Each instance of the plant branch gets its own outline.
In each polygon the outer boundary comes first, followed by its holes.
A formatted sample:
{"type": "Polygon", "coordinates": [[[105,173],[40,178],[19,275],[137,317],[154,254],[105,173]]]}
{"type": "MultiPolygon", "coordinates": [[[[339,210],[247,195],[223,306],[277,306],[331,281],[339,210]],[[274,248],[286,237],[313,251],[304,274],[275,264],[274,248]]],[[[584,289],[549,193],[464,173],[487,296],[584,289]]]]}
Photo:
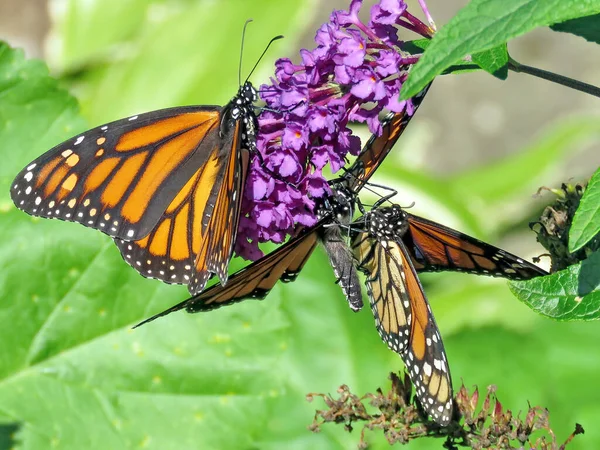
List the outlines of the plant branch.
{"type": "Polygon", "coordinates": [[[508,68],[511,70],[518,73],[525,73],[534,76],[574,89],[600,98],[600,88],[589,84],[572,79],[567,77],[519,63],[513,59],[509,57],[508,68]]]}

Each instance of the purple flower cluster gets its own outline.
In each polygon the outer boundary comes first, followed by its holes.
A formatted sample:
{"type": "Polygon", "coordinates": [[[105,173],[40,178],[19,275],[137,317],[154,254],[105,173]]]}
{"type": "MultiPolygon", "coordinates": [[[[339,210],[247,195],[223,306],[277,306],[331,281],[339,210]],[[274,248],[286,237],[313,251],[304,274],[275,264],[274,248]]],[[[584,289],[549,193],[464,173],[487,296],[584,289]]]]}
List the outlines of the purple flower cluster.
{"type": "Polygon", "coordinates": [[[315,39],[317,47],[311,51],[300,50],[301,64],[295,64],[287,58],[276,61],[275,79],[271,78],[271,84],[261,86],[260,94],[268,107],[259,115],[259,131],[257,145],[263,160],[254,158],[249,169],[236,245],[236,254],[254,261],[262,255],[257,243],[269,241],[282,243],[288,234],[293,234],[297,225],[310,226],[317,222],[313,211],[316,199],[330,193],[328,184],[321,171],[328,163],[334,173],[344,166],[347,154],[358,155],[361,143],[348,127],[348,121],[366,122],[373,133],[381,133],[378,115],[383,110],[412,113],[411,101],[399,101],[398,97],[409,68],[418,58],[404,54],[399,50],[398,25],[429,37],[432,30],[407,12],[405,3],[401,0],[382,0],[371,8],[371,21],[366,26],[358,17],[363,0],[352,0],[349,11],[333,11],[329,21],[317,31],[315,39]]]}

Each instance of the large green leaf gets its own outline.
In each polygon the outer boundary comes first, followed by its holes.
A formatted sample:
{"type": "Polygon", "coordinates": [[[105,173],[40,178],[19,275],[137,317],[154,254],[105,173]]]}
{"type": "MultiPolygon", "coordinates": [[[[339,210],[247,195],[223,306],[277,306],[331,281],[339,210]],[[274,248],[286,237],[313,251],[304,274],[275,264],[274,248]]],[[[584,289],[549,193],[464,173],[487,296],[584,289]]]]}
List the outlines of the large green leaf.
{"type": "Polygon", "coordinates": [[[600,318],[600,252],[596,252],[583,262],[551,275],[527,281],[510,282],[511,289],[517,297],[535,311],[558,320],[591,320],[600,318]]]}
{"type": "Polygon", "coordinates": [[[545,26],[575,18],[600,13],[600,2],[591,0],[472,0],[452,18],[448,24],[443,27],[435,34],[431,44],[411,73],[401,92],[401,98],[406,99],[412,97],[446,68],[468,55],[491,49],[541,26],[545,26]]]}
{"type": "Polygon", "coordinates": [[[600,231],[600,169],[598,169],[592,177],[586,189],[573,219],[572,225],[569,231],[569,250],[572,254],[581,248],[597,235],[600,231]]]}
{"type": "Polygon", "coordinates": [[[2,164],[0,164],[0,212],[6,212],[12,204],[9,198],[9,187],[15,174],[28,162],[61,140],[69,137],[84,128],[84,122],[78,115],[76,101],[63,90],[59,88],[56,81],[48,76],[48,68],[39,60],[25,60],[22,52],[9,49],[7,44],[0,41],[0,148],[3,152],[2,164]]]}

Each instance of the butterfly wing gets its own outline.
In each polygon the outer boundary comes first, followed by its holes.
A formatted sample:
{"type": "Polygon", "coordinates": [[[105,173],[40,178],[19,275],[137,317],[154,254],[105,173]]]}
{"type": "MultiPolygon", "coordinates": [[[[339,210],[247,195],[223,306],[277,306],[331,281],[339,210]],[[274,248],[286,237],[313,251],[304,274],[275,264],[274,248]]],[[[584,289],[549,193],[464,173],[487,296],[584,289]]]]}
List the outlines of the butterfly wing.
{"type": "Polygon", "coordinates": [[[227,268],[235,240],[248,156],[247,151],[241,148],[244,121],[238,120],[224,126],[223,108],[202,106],[172,108],[139,115],[98,127],[57,146],[28,165],[16,178],[11,190],[13,200],[17,206],[30,214],[78,222],[112,236],[126,261],[143,275],[171,283],[187,283],[193,295],[201,290],[212,273],[216,273],[224,283],[227,279],[227,268]]]}
{"type": "Polygon", "coordinates": [[[385,343],[402,357],[421,404],[426,412],[442,425],[448,424],[451,418],[453,406],[451,377],[443,344],[434,318],[428,302],[406,249],[401,240],[396,241],[377,237],[367,232],[361,232],[356,234],[352,245],[359,269],[365,273],[367,289],[378,332],[385,343]]]}
{"type": "Polygon", "coordinates": [[[226,286],[216,284],[210,287],[200,294],[194,296],[140,323],[136,327],[178,310],[185,309],[190,313],[203,312],[240,302],[245,299],[264,299],[278,281],[289,282],[294,281],[317,245],[318,240],[317,233],[324,222],[320,222],[314,227],[305,230],[299,235],[257,261],[242,269],[231,276],[226,286]]]}
{"type": "Polygon", "coordinates": [[[35,160],[17,175],[11,188],[11,196],[17,207],[32,215],[78,222],[83,225],[97,229],[111,236],[131,240],[143,238],[153,229],[171,201],[196,170],[206,162],[210,155],[203,147],[217,141],[221,107],[183,107],[162,110],[131,117],[92,129],[53,148],[35,160]]]}
{"type": "Polygon", "coordinates": [[[514,280],[530,279],[539,276],[547,275],[546,271],[510,253],[462,233],[432,221],[407,213],[408,219],[408,231],[403,237],[403,241],[409,253],[414,266],[418,272],[441,271],[459,271],[482,275],[503,277],[514,280]]]}
{"type": "Polygon", "coordinates": [[[382,129],[382,134],[378,136],[374,133],[365,145],[354,163],[342,177],[342,181],[345,186],[353,192],[357,193],[361,190],[384,160],[400,137],[403,133],[422,102],[431,85],[430,83],[419,93],[412,98],[413,110],[410,116],[405,109],[400,113],[391,113],[386,116],[381,123],[382,129]]]}
{"type": "Polygon", "coordinates": [[[143,239],[135,241],[114,239],[125,260],[143,275],[170,283],[187,283],[190,291],[193,295],[202,290],[210,277],[211,272],[217,274],[222,282],[226,282],[228,263],[231,257],[237,231],[242,197],[241,192],[245,179],[248,157],[248,152],[240,147],[241,122],[238,122],[233,133],[226,135],[218,142],[214,143],[209,158],[203,166],[199,167],[167,207],[155,228],[143,239]]]}

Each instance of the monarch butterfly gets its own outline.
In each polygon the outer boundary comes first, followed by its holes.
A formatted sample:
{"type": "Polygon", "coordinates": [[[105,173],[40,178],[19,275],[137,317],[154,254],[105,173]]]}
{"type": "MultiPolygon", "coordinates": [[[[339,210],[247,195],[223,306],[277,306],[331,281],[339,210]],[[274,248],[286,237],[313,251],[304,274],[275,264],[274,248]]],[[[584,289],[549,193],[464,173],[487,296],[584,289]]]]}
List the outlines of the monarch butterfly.
{"type": "Polygon", "coordinates": [[[32,162],[17,175],[11,189],[11,196],[16,206],[31,215],[77,222],[105,233],[113,238],[124,259],[142,275],[169,283],[187,283],[192,294],[202,291],[211,273],[216,273],[223,283],[227,280],[227,269],[236,235],[242,194],[250,152],[254,149],[257,124],[253,109],[257,94],[250,82],[246,82],[235,97],[225,107],[199,106],[169,108],[123,119],[95,128],[58,145],[32,162]]]}
{"type": "Polygon", "coordinates": [[[354,226],[361,223],[364,227],[361,231],[351,230],[351,244],[358,269],[366,274],[366,284],[369,298],[377,329],[383,341],[402,357],[410,377],[415,387],[416,394],[425,411],[441,425],[446,425],[451,421],[453,405],[451,376],[441,337],[430,307],[403,239],[409,229],[408,216],[397,204],[390,207],[374,209],[365,214],[354,226]]]}
{"type": "MultiPolygon", "coordinates": [[[[61,143],[27,165],[16,177],[11,188],[11,197],[16,206],[31,215],[77,222],[105,233],[113,238],[125,261],[145,277],[158,279],[166,283],[187,284],[191,295],[201,292],[210,277],[215,273],[225,285],[238,229],[243,189],[251,153],[261,157],[256,147],[257,119],[254,108],[258,93],[247,79],[229,103],[224,106],[194,106],[170,108],[133,116],[100,126],[61,143]]],[[[261,59],[271,44],[284,36],[275,36],[262,53],[261,59]]]]}
{"type": "MultiPolygon", "coordinates": [[[[380,136],[373,135],[366,144],[355,162],[341,178],[331,183],[332,195],[321,204],[317,212],[319,220],[315,226],[300,230],[299,234],[273,252],[267,255],[238,272],[230,278],[223,296],[211,294],[222,291],[216,285],[206,291],[210,295],[197,295],[139,323],[136,327],[173,312],[185,308],[190,312],[206,311],[220,306],[221,302],[227,303],[248,297],[257,298],[264,298],[279,279],[285,282],[294,281],[319,241],[324,245],[337,277],[352,309],[357,310],[362,306],[362,296],[357,274],[349,248],[338,224],[349,224],[353,218],[355,197],[382,162],[405,129],[413,115],[404,113],[388,114],[382,122],[382,132],[380,136]]],[[[411,99],[415,110],[419,107],[429,86],[411,99]]]]}

